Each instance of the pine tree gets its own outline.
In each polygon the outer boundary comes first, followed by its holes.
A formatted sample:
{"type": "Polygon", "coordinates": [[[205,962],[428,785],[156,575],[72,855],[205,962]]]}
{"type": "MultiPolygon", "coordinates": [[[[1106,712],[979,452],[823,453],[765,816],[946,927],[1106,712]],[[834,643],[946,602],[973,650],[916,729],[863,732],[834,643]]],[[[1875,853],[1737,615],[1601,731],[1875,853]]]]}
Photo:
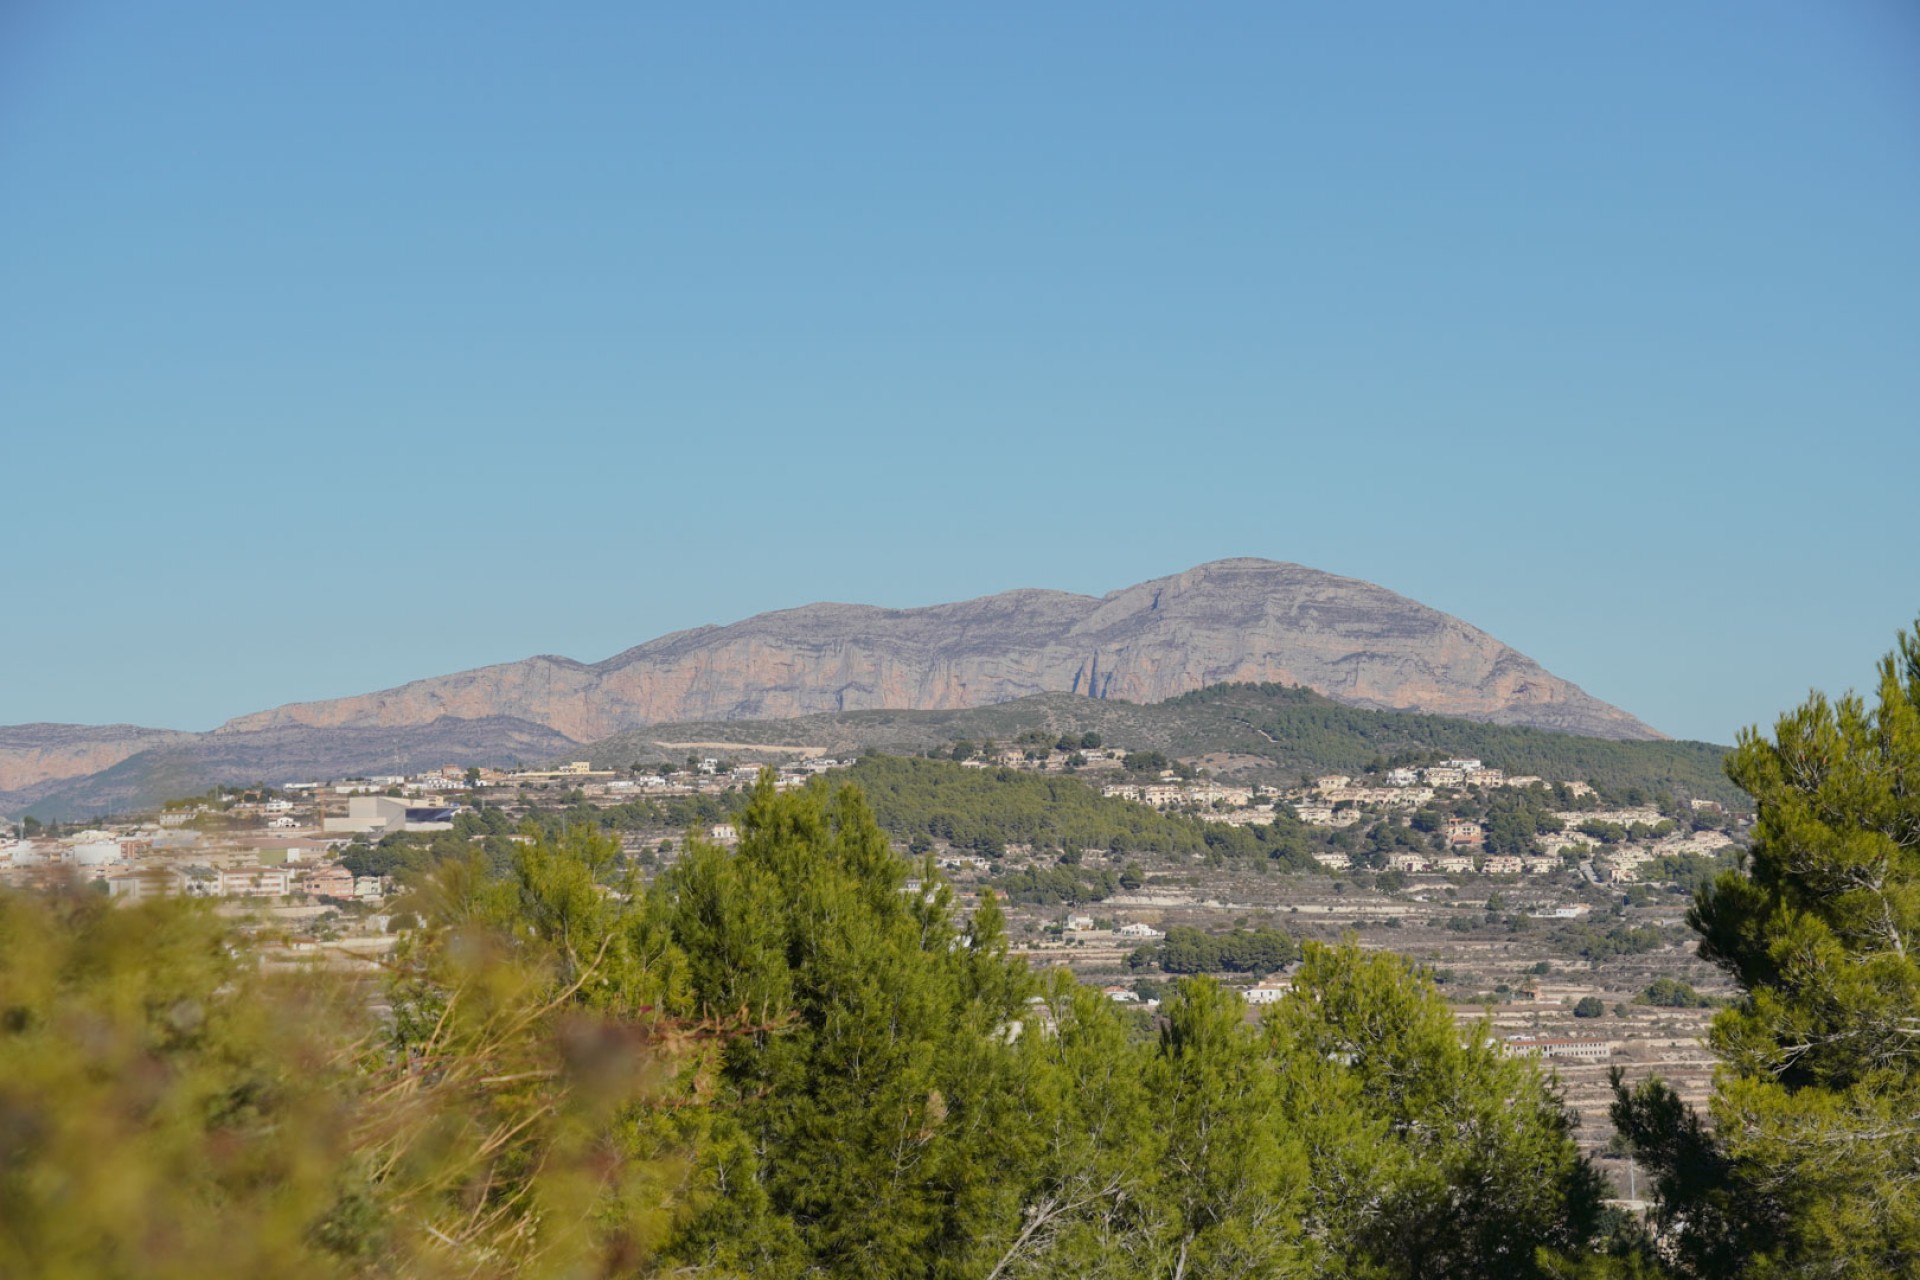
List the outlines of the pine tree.
{"type": "Polygon", "coordinates": [[[1062,968],[1051,975],[1042,1005],[1027,1010],[1019,1022],[1018,1047],[1036,1063],[1023,1122],[1038,1138],[1016,1216],[1002,1227],[999,1251],[986,1274],[987,1280],[1022,1277],[1068,1280],[1125,1280],[1152,1273],[1149,1261],[1159,1255],[1164,1218],[1155,1207],[1167,1134],[1147,1082],[1152,1044],[1132,1034],[1113,1003],[1062,968]]]}
{"type": "Polygon", "coordinates": [[[1591,1247],[1602,1227],[1600,1178],[1572,1143],[1573,1117],[1531,1060],[1506,1058],[1481,1025],[1463,1041],[1447,1006],[1428,981],[1398,956],[1309,943],[1291,995],[1268,1013],[1267,1033],[1288,1084],[1288,1111],[1312,1152],[1312,1228],[1364,1275],[1423,1277],[1536,1276],[1540,1250],[1577,1253],[1591,1247]]]}
{"type": "Polygon", "coordinates": [[[1151,1079],[1168,1131],[1158,1196],[1168,1219],[1163,1251],[1171,1260],[1162,1273],[1174,1277],[1285,1277],[1311,1274],[1299,1218],[1306,1201],[1307,1154],[1299,1139],[1280,1123],[1278,1077],[1246,1019],[1243,1000],[1208,978],[1181,979],[1169,1004],[1151,1079]]]}
{"type": "Polygon", "coordinates": [[[670,879],[675,942],[687,957],[693,1001],[711,1014],[743,1009],[763,1026],[727,1045],[713,1129],[698,1172],[707,1207],[681,1234],[674,1255],[722,1274],[886,1276],[978,1274],[998,1223],[1010,1222],[1034,1137],[1022,1123],[1021,1052],[998,1031],[1020,1012],[1028,989],[1024,974],[1010,961],[991,905],[966,937],[953,922],[951,893],[930,872],[918,891],[857,790],[777,792],[765,776],[742,815],[737,852],[697,845],[670,879]]]}
{"type": "Polygon", "coordinates": [[[1657,1176],[1661,1216],[1682,1269],[1697,1276],[1888,1276],[1920,1273],[1920,645],[1920,643],[1919,625],[1881,663],[1874,707],[1852,694],[1833,702],[1818,694],[1778,721],[1771,739],[1746,731],[1728,765],[1729,776],[1756,800],[1758,811],[1748,874],[1725,873],[1698,895],[1690,921],[1702,936],[1701,953],[1732,975],[1745,995],[1713,1022],[1712,1041],[1721,1058],[1708,1129],[1658,1081],[1618,1095],[1616,1121],[1657,1176]]]}

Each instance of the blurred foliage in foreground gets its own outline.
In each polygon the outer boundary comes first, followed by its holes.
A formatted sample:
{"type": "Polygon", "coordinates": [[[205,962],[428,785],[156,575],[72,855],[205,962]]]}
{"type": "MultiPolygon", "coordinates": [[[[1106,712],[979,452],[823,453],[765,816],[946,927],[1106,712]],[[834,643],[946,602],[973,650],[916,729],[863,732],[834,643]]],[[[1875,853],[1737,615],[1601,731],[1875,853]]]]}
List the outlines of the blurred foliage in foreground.
{"type": "Polygon", "coordinates": [[[701,1031],[661,1018],[630,999],[583,1000],[605,957],[573,970],[565,948],[468,921],[449,921],[407,946],[388,992],[371,983],[315,975],[263,977],[243,958],[225,925],[202,904],[165,900],[122,909],[89,892],[0,896],[0,1275],[156,1277],[589,1274],[614,1272],[649,1248],[660,1230],[662,1189],[676,1184],[683,1161],[673,1147],[619,1135],[618,1120],[661,1091],[701,1031]],[[390,997],[398,1017],[376,1018],[372,1005],[390,997]]]}
{"type": "Polygon", "coordinates": [[[501,875],[482,857],[440,865],[414,891],[420,919],[382,980],[260,973],[214,915],[194,902],[117,907],[87,893],[0,896],[0,1274],[11,1276],[346,1276],[1351,1277],[1542,1276],[1609,1257],[1642,1258],[1643,1242],[1602,1204],[1600,1180],[1571,1144],[1572,1118],[1533,1062],[1505,1057],[1480,1029],[1464,1039],[1429,983],[1395,957],[1310,945],[1287,998],[1253,1021],[1238,997],[1202,976],[1180,980],[1154,1023],[1060,973],[1038,978],[1011,957],[994,897],[963,921],[938,875],[898,858],[855,787],[783,793],[763,784],[741,816],[737,851],[699,844],[651,887],[627,879],[612,839],[583,829],[528,840],[501,875]]]}

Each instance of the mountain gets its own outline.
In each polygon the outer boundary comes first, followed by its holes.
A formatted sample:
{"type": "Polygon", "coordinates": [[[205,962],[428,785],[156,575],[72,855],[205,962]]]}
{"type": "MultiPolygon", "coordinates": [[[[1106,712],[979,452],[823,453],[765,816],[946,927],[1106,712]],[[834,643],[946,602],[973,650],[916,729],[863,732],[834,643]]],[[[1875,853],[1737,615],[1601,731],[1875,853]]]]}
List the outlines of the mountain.
{"type": "MultiPolygon", "coordinates": [[[[667,635],[593,665],[549,655],[433,678],[362,696],[289,705],[234,719],[204,738],[248,743],[259,776],[283,776],[273,753],[315,730],[418,731],[443,722],[466,722],[486,742],[484,726],[514,726],[489,757],[519,750],[520,736],[536,730],[573,742],[590,742],[651,724],[701,720],[775,719],[861,709],[953,709],[983,706],[1050,691],[1148,704],[1222,682],[1271,682],[1304,686],[1351,707],[1422,712],[1613,739],[1657,739],[1662,735],[1469,624],[1372,584],[1287,563],[1235,558],[1094,597],[1044,590],[1018,590],[958,603],[903,610],[844,604],[816,604],[667,635]]],[[[0,808],[11,810],[152,750],[220,753],[228,748],[185,744],[154,730],[27,726],[0,737],[0,808]]],[[[391,754],[370,756],[360,768],[382,769],[391,754]]]]}
{"type": "Polygon", "coordinates": [[[1652,739],[1662,735],[1468,624],[1374,585],[1289,564],[1244,559],[1217,562],[1096,598],[1052,591],[1018,590],[965,602],[902,610],[822,603],[668,635],[592,665],[546,656],[423,680],[376,694],[286,706],[229,721],[226,732],[287,726],[364,727],[422,724],[443,717],[507,716],[542,725],[579,741],[592,741],[638,726],[671,721],[784,718],[820,712],[879,708],[940,709],[980,706],[1053,690],[1146,704],[1225,681],[1304,685],[1350,706],[1427,712],[1611,738],[1652,739]]]}
{"type": "Polygon", "coordinates": [[[15,813],[53,790],[97,774],[141,752],[191,740],[198,735],[122,724],[99,726],[38,723],[0,727],[0,813],[15,813]]]}

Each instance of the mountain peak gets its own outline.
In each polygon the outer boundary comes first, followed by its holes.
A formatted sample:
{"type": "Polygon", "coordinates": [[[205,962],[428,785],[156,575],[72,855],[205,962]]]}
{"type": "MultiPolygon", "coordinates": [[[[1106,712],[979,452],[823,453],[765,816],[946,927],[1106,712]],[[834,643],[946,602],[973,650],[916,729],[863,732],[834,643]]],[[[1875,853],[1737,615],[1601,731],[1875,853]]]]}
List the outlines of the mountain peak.
{"type": "Polygon", "coordinates": [[[1656,730],[1588,694],[1475,627],[1377,585],[1286,562],[1239,558],[1215,561],[1095,597],[1033,587],[917,609],[823,602],[661,636],[593,665],[550,654],[434,678],[356,697],[290,705],[237,718],[204,736],[129,727],[23,726],[0,730],[0,798],[17,805],[156,749],[196,751],[210,759],[246,760],[249,777],[390,766],[403,741],[434,756],[464,760],[535,758],[660,722],[781,719],[822,712],[971,708],[1043,693],[1151,703],[1224,682],[1297,684],[1356,708],[1425,712],[1616,739],[1659,739],[1656,730]]]}
{"type": "Polygon", "coordinates": [[[591,666],[560,658],[534,659],[424,680],[362,697],[287,706],[229,722],[228,731],[297,724],[334,728],[418,725],[443,717],[511,717],[586,742],[653,723],[699,719],[766,719],[854,709],[954,709],[1055,691],[1148,703],[1226,680],[1301,684],[1351,706],[1430,712],[1618,738],[1655,738],[1661,735],[1472,626],[1371,583],[1287,562],[1231,557],[1094,597],[1028,587],[965,601],[904,609],[822,602],[666,635],[591,666]]]}

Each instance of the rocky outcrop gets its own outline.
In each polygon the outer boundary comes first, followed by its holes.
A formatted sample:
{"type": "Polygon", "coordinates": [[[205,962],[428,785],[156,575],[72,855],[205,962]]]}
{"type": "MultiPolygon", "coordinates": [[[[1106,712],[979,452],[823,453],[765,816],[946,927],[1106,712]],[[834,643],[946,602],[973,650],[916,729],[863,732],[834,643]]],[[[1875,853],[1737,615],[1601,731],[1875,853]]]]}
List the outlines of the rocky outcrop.
{"type": "Polygon", "coordinates": [[[1658,738],[1649,726],[1588,694],[1473,626],[1369,583],[1289,564],[1245,559],[1215,562],[1096,598],[1026,589],[965,602],[905,610],[821,603],[663,637],[596,664],[543,656],[421,681],[362,697],[291,705],[234,720],[217,732],[254,732],[275,727],[399,727],[449,717],[511,716],[587,742],[651,723],[688,720],[773,719],[827,711],[888,708],[941,709],[978,706],[1051,690],[1148,703],[1221,681],[1271,681],[1305,685],[1351,706],[1436,713],[1613,738],[1658,738]]]}

